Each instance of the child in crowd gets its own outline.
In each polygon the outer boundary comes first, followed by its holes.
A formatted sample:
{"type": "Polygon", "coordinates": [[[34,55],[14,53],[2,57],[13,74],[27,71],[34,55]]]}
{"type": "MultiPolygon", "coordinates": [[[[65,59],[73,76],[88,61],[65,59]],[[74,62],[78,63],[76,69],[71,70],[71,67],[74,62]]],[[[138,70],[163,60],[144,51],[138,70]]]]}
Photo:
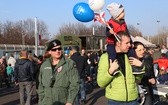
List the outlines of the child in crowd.
{"type": "Polygon", "coordinates": [[[7,64],[9,65],[6,67],[8,79],[9,79],[9,83],[13,82],[13,74],[14,72],[12,66],[11,68],[11,64],[7,64]]]}
{"type": "MultiPolygon", "coordinates": [[[[124,18],[125,17],[125,13],[124,8],[121,4],[116,3],[112,3],[108,5],[107,4],[107,9],[111,16],[111,17],[108,22],[108,24],[111,28],[111,30],[108,26],[106,29],[106,33],[107,39],[106,37],[107,48],[107,52],[109,56],[109,60],[110,58],[113,62],[116,58],[116,53],[114,45],[115,39],[117,37],[120,39],[120,36],[117,35],[117,33],[122,31],[128,33],[129,35],[129,32],[127,28],[127,25],[124,18]],[[116,34],[117,36],[115,36],[116,34]]],[[[131,46],[130,52],[129,50],[128,55],[130,57],[135,57],[135,52],[131,46]]],[[[133,68],[133,74],[142,74],[140,70],[136,69],[133,68]]],[[[114,74],[118,73],[118,72],[117,70],[114,74]]],[[[131,43],[132,45],[132,41],[131,39],[131,43]]]]}
{"type": "Polygon", "coordinates": [[[158,64],[159,69],[159,73],[158,78],[157,78],[159,83],[162,84],[168,84],[168,58],[167,58],[165,53],[162,53],[160,58],[153,61],[154,64],[158,64]]]}

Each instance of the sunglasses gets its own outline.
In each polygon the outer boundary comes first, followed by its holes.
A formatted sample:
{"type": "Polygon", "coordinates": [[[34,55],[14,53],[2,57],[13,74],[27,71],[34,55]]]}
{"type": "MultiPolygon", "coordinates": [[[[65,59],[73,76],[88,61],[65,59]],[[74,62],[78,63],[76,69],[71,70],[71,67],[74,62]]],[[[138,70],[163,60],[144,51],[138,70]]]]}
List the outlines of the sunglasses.
{"type": "Polygon", "coordinates": [[[60,47],[58,48],[51,49],[51,51],[57,51],[58,50],[59,51],[63,49],[60,47]]]}

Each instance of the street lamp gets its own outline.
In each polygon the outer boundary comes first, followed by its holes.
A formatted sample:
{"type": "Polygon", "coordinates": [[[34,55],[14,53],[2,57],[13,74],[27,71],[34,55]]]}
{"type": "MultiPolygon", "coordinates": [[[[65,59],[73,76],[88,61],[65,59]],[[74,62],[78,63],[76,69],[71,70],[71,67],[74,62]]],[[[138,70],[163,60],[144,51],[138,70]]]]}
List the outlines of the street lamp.
{"type": "Polygon", "coordinates": [[[38,47],[37,49],[38,43],[38,39],[37,34],[38,36],[37,31],[37,18],[35,18],[35,23],[34,21],[35,25],[35,31],[34,29],[35,34],[34,32],[35,36],[34,35],[35,39],[35,54],[37,57],[37,53],[38,47]]]}
{"type": "MultiPolygon", "coordinates": [[[[137,23],[139,33],[140,31],[140,26],[139,28],[140,24],[141,23],[137,23]]],[[[143,36],[142,35],[142,37],[143,37],[143,36]]]]}
{"type": "Polygon", "coordinates": [[[24,21],[21,20],[22,34],[21,32],[22,36],[22,45],[25,45],[25,41],[26,31],[27,33],[25,26],[24,21]]]}
{"type": "Polygon", "coordinates": [[[140,25],[140,23],[137,23],[137,25],[140,25]]]}
{"type": "Polygon", "coordinates": [[[139,31],[140,29],[139,28],[140,24],[141,23],[137,23],[138,29],[139,31]]]}
{"type": "Polygon", "coordinates": [[[159,30],[159,26],[160,20],[157,20],[158,26],[158,46],[160,42],[159,40],[160,40],[159,30]]]}
{"type": "Polygon", "coordinates": [[[25,45],[25,37],[26,35],[25,31],[22,31],[22,45],[25,45]]]}
{"type": "Polygon", "coordinates": [[[94,47],[95,41],[94,42],[95,32],[95,27],[93,25],[92,31],[92,35],[93,43],[92,41],[93,47],[92,45],[93,48],[92,49],[94,50],[95,45],[94,47]]]}

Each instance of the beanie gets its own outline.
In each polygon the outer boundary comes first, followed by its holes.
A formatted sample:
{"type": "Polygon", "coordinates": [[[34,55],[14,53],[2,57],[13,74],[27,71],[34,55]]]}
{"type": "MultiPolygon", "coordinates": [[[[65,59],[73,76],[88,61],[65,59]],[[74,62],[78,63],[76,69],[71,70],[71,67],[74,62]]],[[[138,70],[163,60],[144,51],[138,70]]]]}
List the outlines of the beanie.
{"type": "Polygon", "coordinates": [[[124,9],[124,7],[120,4],[116,3],[112,3],[108,5],[107,4],[107,9],[112,17],[114,19],[115,19],[121,14],[124,9]]]}
{"type": "Polygon", "coordinates": [[[60,44],[62,43],[58,40],[56,39],[50,42],[49,43],[47,49],[48,52],[50,50],[54,47],[62,45],[60,44]]]}

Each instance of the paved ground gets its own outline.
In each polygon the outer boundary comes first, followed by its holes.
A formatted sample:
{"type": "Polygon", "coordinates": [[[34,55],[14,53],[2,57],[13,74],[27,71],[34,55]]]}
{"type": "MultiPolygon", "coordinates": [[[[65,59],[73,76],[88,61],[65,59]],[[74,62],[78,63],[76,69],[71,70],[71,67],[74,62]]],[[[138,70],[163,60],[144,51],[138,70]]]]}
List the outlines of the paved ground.
{"type": "MultiPolygon", "coordinates": [[[[18,87],[14,87],[16,88],[1,88],[0,91],[0,105],[19,105],[19,98],[18,87]]],[[[90,93],[88,90],[88,92],[87,98],[86,105],[106,105],[107,103],[107,101],[104,96],[104,90],[103,90],[99,88],[94,88],[96,89],[90,89],[90,93]]],[[[36,105],[38,104],[33,104],[36,105]]]]}
{"type": "MultiPolygon", "coordinates": [[[[19,105],[19,100],[18,87],[14,87],[16,88],[1,88],[0,91],[0,105],[19,105]]],[[[107,101],[105,97],[104,96],[104,90],[100,88],[90,89],[92,88],[90,88],[87,95],[87,100],[85,105],[107,105],[107,101]]],[[[168,103],[162,102],[159,104],[156,105],[168,105],[168,103]]],[[[36,105],[38,104],[33,104],[36,105]]]]}
{"type": "Polygon", "coordinates": [[[19,97],[18,88],[2,88],[4,89],[0,89],[0,105],[18,105],[19,101],[19,97]]]}

